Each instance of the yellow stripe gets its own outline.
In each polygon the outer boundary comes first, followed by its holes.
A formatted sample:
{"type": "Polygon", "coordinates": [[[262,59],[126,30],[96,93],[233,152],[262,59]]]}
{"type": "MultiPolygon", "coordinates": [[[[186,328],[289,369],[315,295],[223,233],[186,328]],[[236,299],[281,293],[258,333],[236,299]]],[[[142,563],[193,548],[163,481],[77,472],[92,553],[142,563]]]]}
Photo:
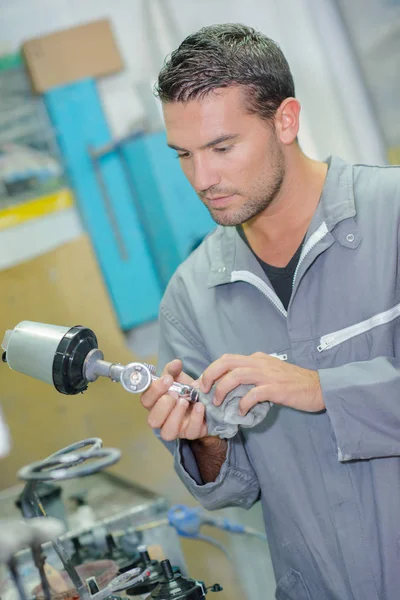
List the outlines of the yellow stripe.
{"type": "Polygon", "coordinates": [[[1,210],[0,211],[0,230],[16,226],[26,221],[36,218],[71,207],[74,203],[72,192],[68,189],[64,188],[53,194],[45,196],[1,210]]]}
{"type": "Polygon", "coordinates": [[[388,158],[389,164],[394,165],[399,165],[400,163],[400,146],[396,146],[398,147],[392,147],[388,149],[388,158]]]}

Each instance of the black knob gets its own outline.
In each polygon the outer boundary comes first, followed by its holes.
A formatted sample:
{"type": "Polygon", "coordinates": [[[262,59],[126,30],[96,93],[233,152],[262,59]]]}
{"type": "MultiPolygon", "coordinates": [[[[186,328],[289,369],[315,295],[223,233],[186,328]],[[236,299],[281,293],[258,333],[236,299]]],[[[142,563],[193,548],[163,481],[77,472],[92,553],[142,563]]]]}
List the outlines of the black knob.
{"type": "Polygon", "coordinates": [[[165,578],[170,581],[174,579],[175,576],[170,562],[169,560],[163,560],[162,562],[161,560],[161,565],[165,578]]]}
{"type": "Polygon", "coordinates": [[[151,562],[151,560],[147,549],[142,547],[139,547],[138,549],[143,562],[146,565],[151,562]]]}
{"type": "Polygon", "coordinates": [[[207,588],[209,591],[214,592],[218,592],[223,591],[223,589],[221,585],[217,583],[215,584],[209,588],[207,588]]]}
{"type": "Polygon", "coordinates": [[[106,535],[106,542],[108,550],[112,556],[113,553],[117,548],[113,535],[110,533],[106,535]]]}
{"type": "Polygon", "coordinates": [[[95,577],[91,577],[86,580],[86,582],[88,587],[91,595],[93,595],[100,591],[95,577]]]}

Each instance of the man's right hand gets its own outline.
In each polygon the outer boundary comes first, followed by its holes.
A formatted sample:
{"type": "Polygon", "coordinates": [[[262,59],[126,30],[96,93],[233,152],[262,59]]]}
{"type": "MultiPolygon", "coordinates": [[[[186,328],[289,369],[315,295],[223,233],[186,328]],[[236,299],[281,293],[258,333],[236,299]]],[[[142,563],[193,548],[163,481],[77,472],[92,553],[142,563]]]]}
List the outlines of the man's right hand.
{"type": "Polygon", "coordinates": [[[160,429],[161,438],[166,441],[172,441],[178,439],[196,440],[207,436],[207,427],[205,419],[205,407],[202,402],[191,403],[183,398],[179,398],[177,392],[167,392],[173,381],[185,384],[192,385],[196,382],[182,371],[182,361],[174,360],[166,365],[162,375],[159,379],[153,382],[148,390],[141,395],[141,404],[149,411],[148,420],[149,426],[154,429],[160,429]]]}
{"type": "Polygon", "coordinates": [[[214,482],[218,476],[227,454],[227,441],[216,437],[207,436],[207,427],[205,417],[205,407],[202,402],[190,403],[185,398],[179,398],[177,392],[167,392],[173,381],[185,384],[192,385],[196,383],[192,378],[182,372],[182,364],[180,360],[174,360],[166,365],[161,377],[152,383],[148,390],[141,395],[141,404],[149,411],[148,422],[153,429],[160,429],[161,438],[166,441],[173,441],[177,439],[185,439],[190,441],[190,446],[195,457],[202,479],[204,483],[214,482]]]}

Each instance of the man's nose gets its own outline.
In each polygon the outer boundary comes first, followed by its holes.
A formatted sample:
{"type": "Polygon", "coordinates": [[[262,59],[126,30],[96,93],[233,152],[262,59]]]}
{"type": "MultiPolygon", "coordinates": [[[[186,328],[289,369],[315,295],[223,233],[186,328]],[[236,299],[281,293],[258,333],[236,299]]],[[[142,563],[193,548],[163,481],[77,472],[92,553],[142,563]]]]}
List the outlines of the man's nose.
{"type": "Polygon", "coordinates": [[[202,158],[203,159],[198,159],[193,162],[192,180],[192,184],[196,191],[204,195],[207,190],[212,187],[220,184],[220,177],[216,168],[212,166],[211,162],[206,160],[202,158]]]}

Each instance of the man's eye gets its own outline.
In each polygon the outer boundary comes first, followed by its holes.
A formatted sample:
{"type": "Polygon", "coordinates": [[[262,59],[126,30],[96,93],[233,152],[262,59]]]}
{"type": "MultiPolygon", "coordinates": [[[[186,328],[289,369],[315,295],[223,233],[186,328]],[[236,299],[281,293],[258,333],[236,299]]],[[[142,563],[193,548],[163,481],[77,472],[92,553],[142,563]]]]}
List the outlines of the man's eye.
{"type": "Polygon", "coordinates": [[[179,154],[179,152],[176,156],[177,159],[184,159],[189,157],[189,153],[183,153],[179,154]]]}
{"type": "Polygon", "coordinates": [[[226,153],[232,149],[232,146],[229,146],[225,147],[216,147],[215,150],[216,152],[221,153],[226,153]]]}

